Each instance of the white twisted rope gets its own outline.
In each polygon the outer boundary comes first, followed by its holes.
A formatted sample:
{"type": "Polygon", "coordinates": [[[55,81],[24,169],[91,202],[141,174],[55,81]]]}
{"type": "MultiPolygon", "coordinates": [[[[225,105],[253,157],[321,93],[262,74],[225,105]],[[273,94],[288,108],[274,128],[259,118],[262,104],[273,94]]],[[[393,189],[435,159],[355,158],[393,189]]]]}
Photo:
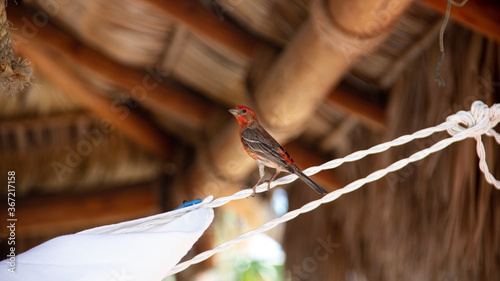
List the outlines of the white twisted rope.
{"type": "MultiPolygon", "coordinates": [[[[420,160],[429,154],[443,149],[452,143],[473,136],[477,142],[477,150],[480,170],[484,173],[487,181],[500,190],[500,184],[489,171],[486,161],[484,146],[480,136],[484,134],[494,137],[496,142],[500,144],[500,135],[493,129],[500,120],[500,104],[496,104],[490,108],[480,101],[475,101],[472,106],[470,112],[461,111],[448,117],[446,121],[439,125],[421,130],[409,135],[405,135],[388,142],[377,145],[369,149],[355,152],[345,157],[333,160],[318,166],[313,166],[303,171],[308,175],[313,175],[323,170],[336,168],[346,162],[354,162],[367,156],[385,151],[392,147],[402,145],[414,140],[427,137],[437,132],[446,131],[453,137],[439,142],[429,148],[416,153],[408,158],[401,160],[382,170],[375,172],[364,178],[333,192],[294,211],[288,213],[279,218],[269,222],[258,228],[243,234],[239,237],[220,245],[214,249],[200,254],[191,260],[178,265],[168,274],[173,274],[181,271],[192,264],[203,261],[215,253],[219,252],[256,234],[272,228],[279,224],[294,218],[302,213],[310,211],[322,204],[333,201],[342,195],[357,189],[366,183],[377,180],[388,173],[402,168],[408,164],[420,160]]],[[[200,208],[216,208],[234,200],[247,198],[252,194],[252,190],[246,189],[229,196],[213,200],[213,196],[209,196],[199,204],[158,215],[153,219],[129,228],[112,230],[111,233],[125,233],[145,230],[154,226],[167,223],[193,210],[200,208]]],[[[290,183],[297,179],[297,175],[289,175],[272,182],[271,187],[290,183]]],[[[267,182],[257,186],[257,192],[267,192],[267,182]]],[[[99,229],[94,230],[87,230],[87,232],[98,233],[99,229]]]]}
{"type": "MultiPolygon", "coordinates": [[[[332,192],[319,199],[306,204],[300,208],[289,212],[280,217],[270,221],[255,229],[244,233],[236,238],[222,244],[211,250],[202,253],[190,260],[179,264],[170,271],[168,275],[178,273],[193,264],[198,263],[210,257],[214,254],[220,252],[248,239],[253,236],[294,218],[301,214],[314,210],[319,206],[337,199],[342,195],[354,191],[367,183],[372,182],[381,178],[390,172],[397,171],[410,163],[418,161],[426,157],[430,154],[441,150],[453,143],[473,136],[477,142],[477,150],[480,168],[489,183],[500,189],[500,182],[496,180],[490,172],[486,163],[484,146],[481,140],[481,135],[493,136],[498,144],[500,144],[500,135],[493,128],[500,122],[500,104],[496,104],[490,108],[480,101],[475,101],[472,106],[470,112],[461,111],[448,117],[445,122],[437,126],[421,130],[413,134],[400,137],[392,141],[375,146],[369,149],[356,152],[343,158],[333,160],[319,166],[309,168],[304,171],[307,175],[312,175],[322,170],[335,168],[346,162],[356,161],[368,155],[382,152],[392,147],[407,143],[415,139],[428,137],[434,133],[446,130],[452,137],[442,140],[428,148],[415,153],[409,157],[398,161],[385,168],[372,173],[366,177],[353,182],[341,189],[332,192]]],[[[232,196],[219,198],[211,202],[203,203],[203,207],[214,208],[225,204],[229,201],[248,197],[251,193],[249,189],[237,193],[232,196]]],[[[273,182],[272,186],[284,184],[294,181],[298,176],[290,175],[273,182]]],[[[266,184],[262,184],[257,188],[258,192],[266,191],[266,184]]]]}
{"type": "MultiPolygon", "coordinates": [[[[500,145],[500,135],[493,128],[500,122],[500,104],[496,104],[490,108],[480,101],[476,101],[472,105],[470,112],[461,111],[448,117],[445,122],[437,126],[421,130],[413,134],[400,137],[392,141],[375,146],[367,150],[359,151],[340,159],[336,159],[319,166],[310,168],[304,171],[307,175],[312,175],[322,170],[335,168],[346,162],[356,161],[368,155],[383,152],[391,147],[404,144],[418,138],[424,138],[436,132],[447,130],[451,137],[440,141],[428,148],[415,153],[409,157],[398,161],[385,168],[372,173],[366,177],[355,181],[340,189],[334,191],[317,200],[308,203],[298,209],[289,212],[278,218],[272,220],[253,230],[244,233],[234,239],[221,244],[213,249],[199,254],[192,259],[179,264],[170,271],[169,275],[179,272],[192,265],[207,259],[216,253],[220,252],[248,239],[255,235],[273,228],[280,224],[290,220],[301,214],[312,211],[321,205],[335,200],[342,195],[353,191],[368,183],[379,179],[391,172],[401,169],[410,163],[418,161],[426,157],[430,154],[441,150],[453,143],[473,136],[477,142],[477,150],[480,162],[479,166],[487,181],[500,190],[500,184],[489,171],[486,163],[484,146],[481,140],[483,134],[495,137],[496,142],[500,145]]],[[[249,189],[237,193],[232,196],[220,198],[207,203],[202,206],[212,208],[220,206],[232,200],[246,198],[252,193],[249,189]]],[[[273,182],[272,186],[293,182],[298,176],[290,175],[273,182]]],[[[258,188],[258,193],[266,190],[268,184],[261,184],[258,188]]]]}

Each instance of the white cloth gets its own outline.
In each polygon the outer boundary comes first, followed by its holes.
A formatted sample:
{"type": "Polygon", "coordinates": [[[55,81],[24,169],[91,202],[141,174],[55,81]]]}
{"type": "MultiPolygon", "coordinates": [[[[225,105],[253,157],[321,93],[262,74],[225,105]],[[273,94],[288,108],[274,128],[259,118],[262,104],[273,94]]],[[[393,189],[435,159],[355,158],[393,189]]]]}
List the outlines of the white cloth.
{"type": "MultiPolygon", "coordinates": [[[[167,274],[191,248],[211,223],[214,217],[213,209],[208,208],[200,208],[183,215],[168,223],[150,225],[150,221],[158,221],[168,213],[112,225],[95,228],[74,234],[57,237],[42,244],[24,253],[17,255],[15,273],[8,272],[9,265],[7,260],[0,261],[0,280],[4,281],[13,280],[21,280],[25,281],[36,280],[66,281],[81,280],[125,280],[162,280],[167,274]]],[[[173,211],[169,213],[179,213],[179,211],[173,211]]]]}

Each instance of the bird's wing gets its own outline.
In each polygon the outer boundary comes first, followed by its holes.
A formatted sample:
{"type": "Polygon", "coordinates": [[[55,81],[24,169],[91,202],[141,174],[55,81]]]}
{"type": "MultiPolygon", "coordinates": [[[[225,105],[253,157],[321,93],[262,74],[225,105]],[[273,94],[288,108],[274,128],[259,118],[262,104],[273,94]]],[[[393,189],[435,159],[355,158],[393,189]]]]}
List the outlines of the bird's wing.
{"type": "Polygon", "coordinates": [[[279,144],[269,133],[262,128],[249,128],[241,131],[241,141],[247,148],[250,152],[259,156],[259,157],[285,168],[288,170],[291,168],[293,161],[286,151],[279,144]],[[291,162],[287,161],[283,155],[285,155],[291,162]]]}

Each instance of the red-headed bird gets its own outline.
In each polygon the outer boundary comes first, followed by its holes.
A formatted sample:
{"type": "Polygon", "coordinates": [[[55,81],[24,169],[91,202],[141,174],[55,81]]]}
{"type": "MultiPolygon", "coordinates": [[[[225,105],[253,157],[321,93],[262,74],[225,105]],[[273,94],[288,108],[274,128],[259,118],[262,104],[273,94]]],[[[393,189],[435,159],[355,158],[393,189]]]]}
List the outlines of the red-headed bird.
{"type": "Polygon", "coordinates": [[[316,183],[299,169],[290,156],[285,150],[259,123],[255,114],[250,108],[243,106],[238,106],[228,111],[235,116],[239,123],[239,134],[244,148],[251,157],[256,160],[258,165],[260,178],[253,188],[253,196],[256,192],[256,188],[265,175],[264,169],[265,165],[276,169],[276,174],[268,181],[268,190],[270,190],[271,183],[280,172],[287,172],[295,174],[302,180],[320,194],[329,193],[316,183]]]}

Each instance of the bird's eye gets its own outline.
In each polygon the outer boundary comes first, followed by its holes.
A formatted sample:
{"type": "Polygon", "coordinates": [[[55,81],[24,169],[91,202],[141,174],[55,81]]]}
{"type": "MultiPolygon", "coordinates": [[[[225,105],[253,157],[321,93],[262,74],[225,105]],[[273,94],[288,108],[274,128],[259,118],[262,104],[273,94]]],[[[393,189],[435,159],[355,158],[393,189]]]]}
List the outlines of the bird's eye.
{"type": "Polygon", "coordinates": [[[246,111],[248,110],[244,109],[242,111],[244,114],[248,112],[246,111]]]}

